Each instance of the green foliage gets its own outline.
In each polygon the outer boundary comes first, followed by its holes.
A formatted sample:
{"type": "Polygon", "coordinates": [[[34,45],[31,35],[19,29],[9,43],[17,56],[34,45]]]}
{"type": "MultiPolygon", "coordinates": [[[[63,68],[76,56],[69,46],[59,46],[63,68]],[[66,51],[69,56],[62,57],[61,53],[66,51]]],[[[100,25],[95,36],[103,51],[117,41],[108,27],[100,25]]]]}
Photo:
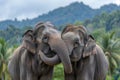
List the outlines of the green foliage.
{"type": "Polygon", "coordinates": [[[79,21],[76,21],[74,24],[74,25],[79,26],[79,25],[83,25],[83,23],[79,21]]]}
{"type": "Polygon", "coordinates": [[[108,75],[107,74],[106,80],[114,80],[114,78],[108,75]]]}
{"type": "Polygon", "coordinates": [[[11,54],[7,53],[7,44],[4,39],[0,38],[0,80],[10,80],[10,77],[8,73],[7,67],[8,61],[10,55],[11,54]]]}
{"type": "Polygon", "coordinates": [[[29,29],[32,29],[32,27],[28,26],[24,27],[20,29],[21,28],[16,28],[15,26],[11,25],[9,27],[4,30],[0,30],[0,37],[5,39],[5,42],[6,40],[8,44],[9,42],[8,46],[19,45],[21,42],[22,36],[25,31],[29,29]]]}
{"type": "Polygon", "coordinates": [[[105,29],[103,28],[99,28],[101,29],[97,29],[95,30],[90,32],[93,36],[97,42],[101,41],[101,36],[105,34],[105,29]]]}
{"type": "MultiPolygon", "coordinates": [[[[97,42],[102,48],[105,54],[106,55],[109,62],[109,75],[111,76],[120,76],[120,75],[118,75],[118,72],[120,72],[120,71],[117,71],[120,69],[120,38],[118,38],[116,34],[117,32],[114,31],[106,32],[105,29],[101,29],[97,30],[93,32],[92,31],[92,36],[93,34],[97,42]]],[[[112,80],[111,78],[110,80],[112,80]]]]}
{"type": "Polygon", "coordinates": [[[107,56],[109,61],[110,71],[112,73],[114,72],[112,71],[116,70],[114,69],[118,67],[120,63],[119,64],[120,58],[120,39],[117,39],[115,36],[115,32],[110,32],[112,33],[107,33],[103,35],[102,34],[102,39],[100,43],[100,44],[103,50],[107,56]]]}
{"type": "Polygon", "coordinates": [[[64,80],[64,71],[63,66],[64,65],[60,64],[56,66],[55,65],[54,72],[53,80],[64,80]]]}
{"type": "Polygon", "coordinates": [[[115,70],[114,79],[116,80],[120,80],[120,67],[119,67],[115,70]]]}
{"type": "Polygon", "coordinates": [[[103,28],[103,27],[107,30],[105,31],[109,31],[116,28],[117,29],[119,29],[120,23],[120,16],[119,18],[120,14],[120,11],[118,10],[116,11],[114,11],[110,13],[104,12],[101,14],[96,16],[92,19],[91,20],[89,19],[84,21],[84,25],[88,27],[90,27],[92,24],[92,27],[96,29],[99,28],[103,28]]]}

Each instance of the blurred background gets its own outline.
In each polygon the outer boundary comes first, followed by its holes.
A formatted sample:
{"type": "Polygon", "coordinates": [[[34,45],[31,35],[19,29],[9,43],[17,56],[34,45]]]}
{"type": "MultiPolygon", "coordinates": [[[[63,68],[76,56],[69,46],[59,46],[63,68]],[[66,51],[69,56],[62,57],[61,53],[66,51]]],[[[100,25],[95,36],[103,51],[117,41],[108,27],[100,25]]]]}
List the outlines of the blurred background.
{"type": "MultiPolygon", "coordinates": [[[[109,62],[109,71],[107,75],[107,79],[105,80],[120,80],[120,0],[70,0],[0,0],[0,80],[11,80],[7,69],[7,65],[9,60],[9,58],[13,53],[14,50],[19,46],[21,42],[22,34],[28,29],[32,29],[32,27],[34,27],[37,22],[44,21],[49,21],[55,25],[58,30],[62,31],[63,28],[68,24],[80,25],[84,25],[87,29],[89,34],[92,34],[95,38],[96,42],[101,46],[109,62]]],[[[64,80],[63,66],[61,64],[56,66],[55,67],[53,80],[64,80]]]]}

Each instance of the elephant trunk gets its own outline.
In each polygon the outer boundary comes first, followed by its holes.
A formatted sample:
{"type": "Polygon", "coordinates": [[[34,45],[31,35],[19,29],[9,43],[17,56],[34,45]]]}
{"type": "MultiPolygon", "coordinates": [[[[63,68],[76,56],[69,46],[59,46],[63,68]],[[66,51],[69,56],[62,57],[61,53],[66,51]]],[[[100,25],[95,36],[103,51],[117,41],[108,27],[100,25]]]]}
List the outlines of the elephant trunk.
{"type": "Polygon", "coordinates": [[[52,66],[60,63],[60,59],[59,59],[58,55],[53,56],[55,57],[50,57],[50,58],[46,56],[43,52],[42,53],[40,49],[39,53],[40,57],[41,57],[42,61],[48,65],[51,65],[52,66]]]}
{"type": "Polygon", "coordinates": [[[72,67],[69,55],[69,51],[68,51],[67,47],[62,39],[56,39],[54,43],[53,41],[51,42],[50,43],[51,49],[56,52],[61,61],[62,62],[66,73],[71,73],[72,71],[72,67]]]}

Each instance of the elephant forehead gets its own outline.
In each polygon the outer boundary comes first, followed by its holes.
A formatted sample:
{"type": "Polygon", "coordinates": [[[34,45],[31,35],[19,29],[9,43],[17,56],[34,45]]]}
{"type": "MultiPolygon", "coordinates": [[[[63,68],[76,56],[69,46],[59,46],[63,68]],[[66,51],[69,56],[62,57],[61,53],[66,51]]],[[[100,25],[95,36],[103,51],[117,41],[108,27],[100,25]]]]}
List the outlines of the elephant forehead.
{"type": "Polygon", "coordinates": [[[66,33],[62,36],[64,40],[73,40],[77,38],[79,39],[80,38],[79,35],[72,32],[68,32],[66,33]]]}
{"type": "Polygon", "coordinates": [[[60,35],[60,32],[53,28],[46,28],[45,30],[44,28],[43,34],[56,35],[60,35]]]}
{"type": "Polygon", "coordinates": [[[60,32],[53,28],[47,28],[43,31],[43,35],[47,35],[51,38],[49,39],[58,39],[59,38],[60,40],[61,36],[60,32]]]}
{"type": "Polygon", "coordinates": [[[60,32],[53,28],[49,27],[47,27],[44,31],[44,33],[55,34],[60,34],[60,32]]]}
{"type": "Polygon", "coordinates": [[[60,34],[60,32],[53,28],[51,28],[50,27],[49,32],[55,34],[53,33],[57,34],[60,34]]]}

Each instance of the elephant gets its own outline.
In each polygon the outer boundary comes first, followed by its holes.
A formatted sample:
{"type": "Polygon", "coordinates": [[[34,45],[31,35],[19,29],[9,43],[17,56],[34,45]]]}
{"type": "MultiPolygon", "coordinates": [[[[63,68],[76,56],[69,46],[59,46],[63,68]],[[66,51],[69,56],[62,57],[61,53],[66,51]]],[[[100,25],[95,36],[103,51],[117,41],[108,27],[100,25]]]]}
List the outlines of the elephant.
{"type": "Polygon", "coordinates": [[[39,22],[32,30],[27,30],[23,35],[23,37],[21,45],[16,49],[11,57],[9,62],[8,65],[8,70],[12,79],[13,80],[52,80],[53,72],[54,65],[59,64],[61,61],[63,65],[66,73],[71,73],[72,71],[72,67],[67,47],[61,37],[61,33],[54,27],[54,25],[49,22],[42,22],[44,23],[39,22]]]}
{"type": "Polygon", "coordinates": [[[103,51],[99,45],[97,44],[96,43],[96,42],[93,36],[87,33],[87,31],[85,27],[81,25],[77,26],[73,25],[69,24],[71,25],[67,25],[63,30],[61,34],[62,38],[65,42],[67,46],[69,51],[69,55],[71,60],[72,68],[73,69],[71,73],[68,73],[64,72],[65,76],[65,80],[105,80],[107,72],[108,72],[108,65],[109,67],[108,61],[103,51]]]}

